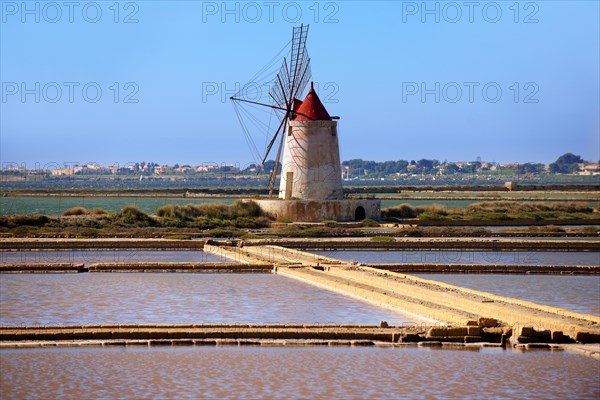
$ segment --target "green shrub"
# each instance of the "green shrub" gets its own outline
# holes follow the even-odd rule
[[[159,217],[167,219],[172,219],[176,218],[175,211],[175,206],[173,205],[165,205],[158,208],[156,213]]]
[[[88,213],[88,212],[85,208],[81,207],[74,207],[64,211],[63,214],[65,216],[73,216],[84,215]]]
[[[134,205],[130,205],[123,208],[121,212],[116,215],[117,220],[123,223],[128,224],[139,226],[153,226],[157,225],[157,222],[147,214]]]
[[[446,216],[435,213],[427,212],[423,212],[418,215],[418,218],[424,220],[441,220],[446,218],[444,217]]]
[[[378,222],[372,219],[364,219],[363,221],[362,219],[361,226],[364,227],[379,227],[380,225]]]
[[[236,229],[211,229],[213,230],[209,230],[206,234],[207,236],[224,238],[225,237],[237,237],[241,236],[245,233],[244,232]]]
[[[373,236],[375,237],[371,237],[370,241],[379,242],[394,242],[396,241],[394,237],[384,236]]]
[[[189,240],[191,236],[192,235],[186,234],[170,234],[166,236],[165,235],[165,239],[176,240]]]
[[[99,222],[93,219],[85,219],[79,223],[79,226],[96,229],[98,229],[102,227],[102,224]]]
[[[284,223],[286,224],[294,222],[289,218],[285,217],[277,219],[277,222]]]
[[[423,233],[422,229],[418,228],[408,228],[410,229],[403,230],[400,232],[403,236],[410,237],[420,237],[424,236]]]
[[[43,226],[53,221],[50,218],[44,215],[16,215],[12,216],[4,216],[0,217],[0,226],[11,228],[22,226]]]
[[[414,208],[415,215],[421,218],[422,213],[423,214],[443,216],[448,216],[448,211],[446,206],[438,204],[433,204],[425,206],[418,206]],[[440,219],[438,218],[430,218],[433,219]]]
[[[329,227],[333,227],[337,226],[337,221],[331,220],[325,220],[321,222],[323,225]]]
[[[508,214],[499,212],[478,212],[471,215],[470,216],[471,219],[482,220],[509,220],[512,218]]]

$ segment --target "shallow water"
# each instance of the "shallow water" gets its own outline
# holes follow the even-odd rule
[[[223,256],[209,252],[197,251],[181,251],[161,250],[157,251],[135,250],[45,250],[41,251],[32,251],[0,252],[0,264],[23,263],[82,263],[88,265],[101,262],[216,262],[227,262],[232,260]]]
[[[136,205],[143,211],[153,213],[160,207],[169,204],[176,204],[180,205],[210,203],[217,203],[230,204],[239,199],[236,198],[225,197],[219,198],[193,198],[171,197],[113,197],[107,196],[93,197],[81,196],[83,197],[67,196],[35,197],[21,196],[23,197],[0,197],[0,215],[13,214],[33,214],[62,215],[65,210],[75,207],[83,207],[89,210],[100,208],[110,212],[118,212],[124,207],[130,205]]]
[[[131,323],[337,323],[376,324],[382,320],[394,325],[412,322],[412,318],[281,276],[269,274],[193,274],[145,273],[141,274],[121,273],[89,273],[81,274],[0,274],[0,325]]]
[[[516,298],[542,304],[566,309],[575,312],[600,315],[600,276],[545,275],[511,275],[489,274],[414,274],[420,277],[508,297]]]
[[[319,255],[331,257],[349,261],[357,261],[363,263],[436,263],[459,264],[507,264],[512,265],[516,264],[537,265],[577,265],[600,266],[600,252],[573,252],[551,251],[476,251],[454,250],[414,250],[412,251],[328,251],[318,252]]]
[[[256,398],[302,398],[361,399],[442,398],[497,399],[508,398],[531,399],[591,399],[600,397],[600,363],[592,358],[564,352],[520,352],[497,349],[483,349],[478,351],[438,350],[419,348],[346,348],[313,347],[305,348],[263,347],[185,347],[159,348],[112,347],[108,348],[73,348],[0,350],[1,371],[0,386],[4,398]]]

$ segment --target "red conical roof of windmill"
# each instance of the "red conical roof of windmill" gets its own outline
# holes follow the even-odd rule
[[[311,87],[306,97],[299,107],[295,110],[297,113],[293,119],[294,121],[327,120],[331,120],[331,118],[318,96],[315,91],[311,81]]]

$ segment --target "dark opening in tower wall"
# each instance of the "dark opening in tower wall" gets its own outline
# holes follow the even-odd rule
[[[360,220],[364,220],[366,218],[366,214],[365,209],[361,206],[360,206],[356,208],[355,213],[355,220],[360,221]]]

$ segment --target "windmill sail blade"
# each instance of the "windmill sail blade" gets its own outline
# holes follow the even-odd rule
[[[279,166],[279,162],[285,138],[285,134],[287,126],[287,118],[284,118],[284,123],[279,146],[275,161],[274,167],[271,175],[268,190],[269,188],[269,196],[271,197],[273,193],[273,189],[275,185],[276,181],[277,174]]]
[[[272,138],[269,143],[267,149],[263,158],[260,165],[259,174],[272,148],[273,144],[274,144],[279,133],[286,122],[288,118],[288,114],[286,111],[286,114],[282,120],[281,120],[280,124]]]
[[[284,57],[284,59],[279,72],[271,84],[271,88],[269,93],[271,98],[274,100],[277,105],[283,108],[287,108],[288,103],[290,96],[290,88],[288,83],[290,80],[288,66],[287,61]]]
[[[311,74],[305,72],[310,72],[310,58],[306,46],[308,31],[308,26],[301,25],[301,26],[293,29],[292,45],[289,68],[290,82],[290,91],[293,97],[301,94],[305,88]],[[307,80],[301,77],[308,75]]]
[[[261,69],[247,85],[230,98],[234,103],[235,110],[251,150],[257,155],[256,160],[261,160],[258,169],[260,174],[278,138],[280,138],[274,167],[269,180],[269,188],[272,193],[285,138],[285,131],[288,121],[293,115],[294,100],[302,95],[312,77],[311,68],[311,62],[306,46],[308,31],[308,25],[302,25],[293,29],[292,40],[265,67]],[[253,136],[262,137],[265,146],[263,154],[259,149]],[[288,50],[290,53],[289,57],[282,57]],[[269,90],[261,91],[266,85]],[[278,67],[278,60],[284,59]],[[277,129],[273,130],[277,123]]]
[[[301,70],[300,79],[298,84],[294,93],[294,97],[297,97],[303,93],[312,78],[311,66],[310,62],[310,58],[308,58],[304,65],[303,69]]]

